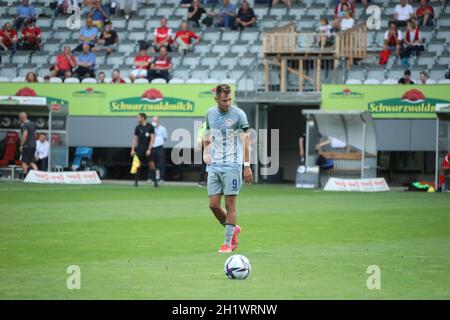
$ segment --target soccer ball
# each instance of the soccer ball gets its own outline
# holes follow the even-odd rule
[[[247,278],[250,273],[251,269],[251,265],[249,260],[245,256],[241,255],[231,255],[225,262],[224,269],[225,275],[230,279],[236,279],[243,280]]]

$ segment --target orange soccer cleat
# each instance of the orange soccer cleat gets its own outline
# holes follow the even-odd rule
[[[232,252],[232,248],[229,246],[225,244],[223,244],[218,251],[220,253],[230,253]]]
[[[231,245],[232,250],[236,250],[238,246],[238,238],[237,238],[241,231],[241,229],[239,225],[236,225],[235,228],[235,230],[232,238]]]

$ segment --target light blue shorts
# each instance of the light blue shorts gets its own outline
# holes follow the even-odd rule
[[[207,187],[208,191],[208,195],[216,195],[220,194],[227,195],[238,195],[240,192],[242,181],[242,172],[239,170],[226,172],[208,172]]]

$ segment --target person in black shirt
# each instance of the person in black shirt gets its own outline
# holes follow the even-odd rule
[[[159,186],[158,185],[155,176],[155,170],[150,170],[150,161],[151,151],[153,146],[154,140],[154,128],[151,124],[147,122],[147,117],[145,113],[139,113],[137,118],[138,124],[135,129],[132,143],[131,148],[131,157],[137,156],[141,164],[138,170],[135,175],[135,180],[134,184],[137,188],[140,174],[143,163],[147,163],[149,167],[149,177],[154,183],[155,187]]]
[[[19,114],[19,119],[21,123],[21,132],[22,136],[20,142],[20,151],[22,155],[21,159],[22,163],[22,168],[24,176],[26,176],[30,167],[34,170],[39,170],[35,162],[36,142],[36,133],[35,124],[29,120],[27,115],[24,111]]]
[[[247,1],[243,1],[241,6],[238,11],[237,16],[237,26],[241,29],[243,29],[247,27],[251,27],[255,26],[256,18],[253,9],[249,7],[249,3]]]
[[[404,75],[404,77],[400,78],[398,82],[398,84],[415,84],[413,80],[412,82],[411,76],[411,72],[409,70],[405,70]]]
[[[117,48],[119,40],[117,33],[112,29],[112,25],[111,21],[106,21],[104,27],[104,28],[99,37],[97,41],[97,45],[91,49],[95,52],[103,50],[106,50],[106,53],[109,54],[115,50],[117,50]]]
[[[200,26],[199,20],[200,20],[202,15],[206,13],[206,10],[203,8],[201,6],[200,0],[193,0],[192,4],[188,9],[188,21],[189,25],[191,28],[195,28]]]

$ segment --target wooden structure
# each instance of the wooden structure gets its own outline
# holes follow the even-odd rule
[[[297,33],[294,21],[284,26],[265,33],[263,40],[264,62],[265,92],[269,91],[270,68],[273,67],[279,68],[279,92],[287,92],[287,80],[288,72],[295,74],[298,78],[299,85],[298,90],[303,92],[305,81],[313,83],[315,91],[320,91],[321,77],[321,72],[325,66],[335,69],[340,60],[344,59],[348,68],[352,67],[354,59],[364,59],[366,56],[366,47],[367,27],[363,24],[342,32],[332,34],[333,40],[332,45],[326,47],[323,41],[317,46],[320,35],[314,32],[304,33]],[[314,76],[308,76],[304,70],[305,66],[311,66]]]

